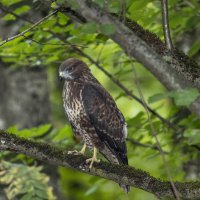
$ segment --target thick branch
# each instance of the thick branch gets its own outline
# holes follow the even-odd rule
[[[38,143],[26,139],[20,138],[12,134],[6,132],[0,129],[0,150],[4,151],[7,150],[16,153],[21,153],[41,161],[47,162],[53,165],[67,167],[72,168],[84,173],[97,176],[114,181],[121,184],[127,184],[137,188],[139,188],[154,194],[160,198],[166,197],[170,198],[174,197],[173,194],[170,183],[167,181],[162,181],[156,178],[151,176],[147,173],[141,170],[135,169],[134,167],[119,165],[110,164],[105,162],[95,163],[92,169],[90,171],[86,162],[85,164],[86,157],[82,155],[75,155],[69,154],[65,151],[60,150],[47,144],[42,143]],[[190,182],[184,183],[176,182],[175,185],[180,194],[183,199],[200,199],[200,182]]]

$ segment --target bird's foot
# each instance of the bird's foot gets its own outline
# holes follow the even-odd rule
[[[67,154],[80,155],[81,153],[79,151],[75,150],[71,151],[68,151]]]
[[[89,163],[90,163],[89,168],[91,169],[93,165],[94,161],[95,162],[99,163],[101,161],[99,160],[95,157],[93,155],[93,157],[86,160],[87,165]]]
[[[86,146],[85,142],[81,150],[79,151],[75,150],[71,151],[68,151],[68,154],[79,155],[85,155]]]
[[[79,152],[79,154],[85,155],[86,146],[85,142],[82,148]]]

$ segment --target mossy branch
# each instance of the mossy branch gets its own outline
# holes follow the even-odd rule
[[[39,143],[26,139],[18,137],[15,135],[7,132],[3,130],[0,130],[0,151],[10,151],[16,153],[24,154],[31,157],[41,161],[46,162],[52,165],[67,167],[72,168],[81,172],[101,177],[107,179],[115,181],[117,183],[129,185],[138,188],[142,189],[155,195],[160,198],[168,197],[169,198],[175,198],[170,184],[168,181],[162,181],[156,178],[149,175],[148,173],[133,167],[121,165],[116,165],[105,162],[95,163],[91,171],[85,161],[87,157],[80,155],[68,154],[67,151],[60,150],[56,148],[51,145],[43,143]],[[200,182],[189,182],[183,183],[179,182],[175,182],[176,187],[182,199],[200,199]]]

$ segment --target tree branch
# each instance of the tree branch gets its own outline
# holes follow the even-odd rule
[[[155,150],[159,150],[157,146],[149,144],[138,142],[138,141],[131,138],[127,138],[126,140],[130,142],[132,145],[133,143],[133,146],[137,145],[138,146],[146,148],[149,148]],[[168,154],[168,152],[164,151],[162,151],[166,154]]]
[[[161,1],[162,3],[162,16],[163,26],[163,30],[165,41],[165,45],[166,43],[167,48],[171,50],[173,47],[170,34],[169,22],[168,17],[168,0],[163,0]]]
[[[1,9],[4,13],[8,13],[12,15],[16,18],[26,21],[30,23],[34,23],[31,19],[23,17],[20,15],[18,15],[15,13],[9,8],[5,6],[1,3],[0,4],[0,11]]]
[[[0,150],[4,151],[6,150],[11,152],[24,154],[31,157],[41,161],[46,162],[53,165],[67,167],[72,168],[81,172],[97,176],[114,181],[117,183],[130,185],[131,186],[142,189],[155,195],[160,198],[168,197],[169,199],[174,197],[171,187],[170,183],[167,181],[162,181],[156,178],[151,176],[147,173],[141,170],[128,166],[111,164],[106,162],[94,163],[93,168],[90,170],[88,165],[85,163],[86,157],[82,155],[78,155],[68,154],[67,151],[60,150],[48,144],[39,143],[29,140],[22,138],[20,138],[15,135],[2,130],[0,130]],[[183,183],[179,182],[175,182],[176,187],[180,194],[183,199],[200,199],[200,182],[189,182]]]
[[[116,28],[115,34],[109,36],[116,42],[130,55],[134,57],[138,60],[152,72],[167,88],[172,89],[180,89],[187,86],[194,86],[194,80],[190,79],[186,73],[182,73],[181,68],[183,71],[183,66],[178,66],[175,66],[179,63],[170,63],[171,59],[170,57],[166,58],[162,57],[154,50],[144,41],[139,37],[131,30],[117,19],[115,16],[109,14],[103,10],[95,4],[90,1],[84,0],[77,0],[80,7],[79,9],[79,13],[90,21],[94,21],[100,24],[114,24]],[[200,83],[197,83],[196,86],[200,87]],[[168,54],[164,56],[169,56]],[[180,67],[180,69],[176,69]],[[162,51],[162,49],[159,50]]]
[[[48,19],[50,17],[58,12],[58,10],[57,10],[53,12],[41,19],[30,27],[22,32],[16,35],[9,38],[8,38],[0,43],[0,46],[4,45],[6,43],[15,39],[19,37],[24,36],[24,34],[30,31],[40,24],[44,21]]]

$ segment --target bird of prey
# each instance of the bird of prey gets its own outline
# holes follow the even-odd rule
[[[80,152],[80,153],[84,154],[86,147],[93,150],[93,157],[85,161],[90,163],[90,169],[94,162],[98,162],[97,157],[98,150],[111,163],[128,165],[126,142],[127,132],[127,128],[125,120],[122,114],[117,107],[115,101],[92,74],[88,66],[82,61],[74,58],[70,58],[62,63],[59,69],[59,76],[65,80],[63,90],[63,102],[66,115],[76,137],[80,140],[84,142],[84,145]],[[126,185],[120,185],[127,193],[130,189],[130,187]]]

